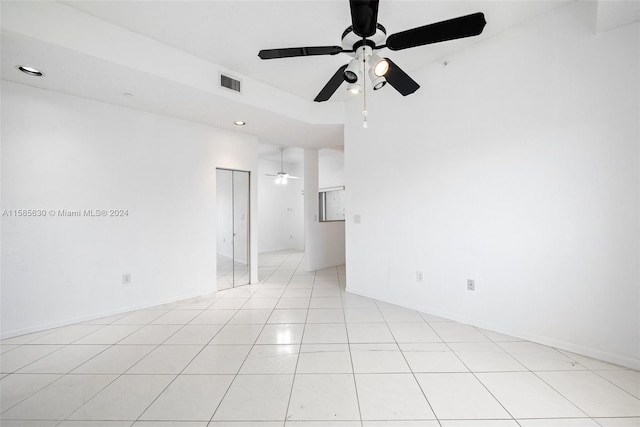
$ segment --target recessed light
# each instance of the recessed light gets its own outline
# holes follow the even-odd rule
[[[240,120],[232,122],[237,126],[242,126],[246,125],[246,122],[245,121],[241,121]]]
[[[44,73],[37,69],[32,67],[23,65],[16,66],[16,68],[22,72],[31,76],[35,76],[39,77],[44,76]]]

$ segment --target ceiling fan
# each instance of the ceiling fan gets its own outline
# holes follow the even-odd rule
[[[258,55],[262,60],[303,56],[347,54],[354,57],[349,63],[340,67],[314,99],[317,102],[327,101],[345,80],[348,84],[348,90],[356,94],[366,86],[366,73],[374,90],[379,90],[388,83],[404,96],[414,93],[420,86],[389,58],[382,58],[373,52],[386,48],[395,51],[435,43],[478,35],[481,34],[486,23],[483,13],[476,13],[411,29],[393,34],[387,37],[386,30],[377,20],[379,0],[349,0],[352,24],[342,33],[342,46],[299,47],[261,50]]]
[[[290,175],[283,170],[283,153],[285,149],[284,147],[280,147],[281,166],[280,171],[275,174],[265,174],[266,176],[275,177],[276,177],[275,182],[277,184],[286,185],[289,179],[299,179],[299,177],[294,176]]]

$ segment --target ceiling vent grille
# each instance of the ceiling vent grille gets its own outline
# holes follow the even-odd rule
[[[241,81],[228,76],[223,74],[220,74],[220,86],[228,89],[238,93],[242,93],[241,88]]]

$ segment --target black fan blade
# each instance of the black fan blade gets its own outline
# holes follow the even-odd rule
[[[335,92],[344,80],[344,71],[347,67],[347,63],[339,68],[319,93],[314,100],[316,102],[323,102],[328,100]]]
[[[343,52],[342,46],[323,46],[321,47],[303,47],[289,48],[273,49],[261,50],[258,55],[262,60],[271,59],[295,57],[303,56],[326,55],[334,55]]]
[[[393,62],[389,58],[385,58],[389,64],[389,68],[387,72],[384,76],[387,82],[401,94],[406,96],[416,91],[420,86],[415,81]]]
[[[359,36],[364,38],[373,36],[377,30],[378,0],[350,0],[350,5],[352,21],[352,28],[354,33]]]
[[[456,39],[473,36],[481,34],[486,23],[483,13],[477,13],[448,20],[408,30],[394,34],[388,37],[385,45],[390,49],[395,51],[418,46]]]

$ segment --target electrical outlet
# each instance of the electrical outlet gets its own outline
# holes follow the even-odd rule
[[[361,222],[361,216],[359,215],[354,215],[354,223],[356,224],[360,224]]]
[[[421,271],[417,271],[416,274],[416,281],[419,282],[423,282],[423,273]]]
[[[125,285],[130,284],[131,282],[131,274],[127,273],[122,275],[122,284]]]
[[[475,281],[472,279],[468,279],[467,282],[467,289],[470,291],[475,291]]]

